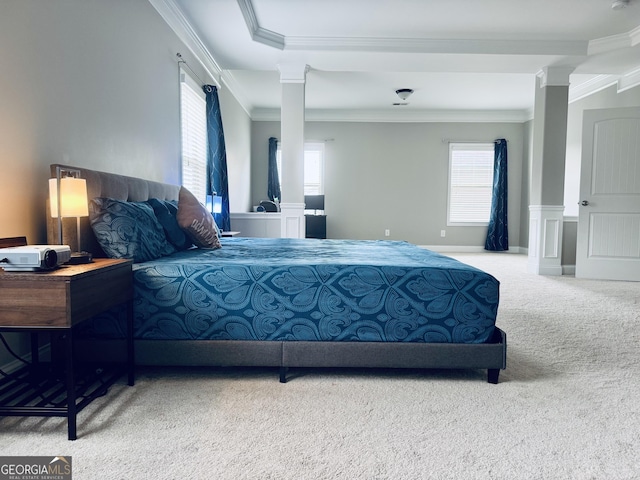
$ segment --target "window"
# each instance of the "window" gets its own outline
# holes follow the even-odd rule
[[[304,195],[319,195],[324,194],[324,185],[323,181],[324,175],[324,143],[311,143],[305,144],[304,159]]]
[[[494,149],[494,143],[451,143],[449,147],[449,192],[447,225],[487,225],[489,221],[491,205],[493,181]]]
[[[197,83],[182,70],[179,75],[181,80],[180,87],[181,131],[182,153],[182,184],[204,205],[206,201],[206,167],[207,145],[206,116],[206,102],[204,93]]]
[[[304,195],[320,195],[324,194],[324,143],[304,143]],[[282,169],[281,152],[281,147],[278,143],[277,156],[278,173],[280,182],[282,185],[281,176]]]

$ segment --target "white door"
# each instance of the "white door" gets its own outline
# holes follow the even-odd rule
[[[580,187],[580,199],[576,261],[576,277],[602,279],[640,281],[640,108],[620,108],[618,109],[586,110],[583,117],[582,157]]]

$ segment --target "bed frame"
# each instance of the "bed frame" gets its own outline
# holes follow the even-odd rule
[[[155,340],[139,339],[135,340],[136,363],[142,365],[252,366],[280,367],[280,382],[286,383],[288,368],[309,367],[406,368],[417,369],[486,369],[488,382],[497,385],[500,371],[506,368],[507,335],[497,327],[490,342],[481,344],[374,342],[275,341],[213,340]],[[51,175],[55,177],[58,168],[77,170],[82,178],[87,179],[88,198],[109,197],[125,201],[145,201],[151,198],[178,200],[179,186],[71,166],[52,164]],[[81,250],[91,252],[95,258],[106,256],[98,244],[88,221],[85,217],[81,222]],[[100,340],[80,348],[80,352],[102,352],[103,357],[118,354],[123,342]],[[77,246],[75,218],[71,224],[63,226],[63,243],[71,245],[73,251]],[[48,243],[57,243],[57,222],[48,220]]]

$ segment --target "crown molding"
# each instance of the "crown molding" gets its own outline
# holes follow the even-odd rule
[[[540,79],[540,87],[543,88],[549,86],[569,86],[570,83],[569,78],[571,74],[576,68],[572,66],[546,66],[537,75]]]
[[[550,55],[582,56],[587,54],[589,44],[585,41],[520,40],[516,39],[505,40],[487,39],[444,39],[410,38],[360,37],[326,37],[288,36],[263,28],[259,24],[252,0],[236,0],[239,6],[251,37],[254,41],[282,50],[364,51],[427,53],[455,54]]]
[[[237,0],[240,9],[252,39],[257,42],[282,50],[285,48],[285,36],[278,33],[261,27],[258,22],[253,5],[251,0]]]
[[[283,63],[276,65],[280,73],[280,83],[305,83],[307,74],[310,69],[309,65],[302,63]]]
[[[640,86],[640,67],[623,75],[599,75],[589,80],[578,85],[571,85],[569,91],[569,104],[585,98],[609,87],[616,85],[616,92],[620,93],[635,87]]]
[[[217,85],[219,88],[221,85],[220,78],[222,70],[192,27],[176,3],[172,0],[149,0],[150,4],[154,7],[169,26],[179,38],[187,47]]]
[[[631,39],[631,46],[635,46],[639,44],[640,44],[640,25],[634,29],[630,32],[629,31],[629,35]]]
[[[523,110],[482,110],[478,111],[468,110],[423,110],[403,111],[328,109],[306,109],[305,114],[305,121],[330,122],[366,122],[389,123],[515,123],[523,123],[530,120],[530,112]],[[280,121],[280,109],[252,109],[251,116],[252,121]]]
[[[640,67],[620,77],[618,81],[618,88],[617,90],[619,94],[624,91],[635,87],[640,85]]]
[[[640,44],[640,25],[630,31],[625,33],[605,37],[589,41],[588,50],[588,55],[595,55],[609,52],[624,48],[628,48]]]
[[[570,85],[569,92],[569,104],[587,97],[611,86],[618,82],[618,76],[610,75],[599,75],[587,81],[577,85]]]

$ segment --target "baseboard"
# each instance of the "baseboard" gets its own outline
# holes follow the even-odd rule
[[[24,363],[17,359],[0,366],[0,370],[6,374],[10,374],[16,371],[22,367]],[[43,359],[50,359],[50,344],[46,343],[48,344],[41,346],[38,350],[38,358]],[[30,354],[26,353],[23,357],[25,360],[30,362]]]
[[[562,265],[562,275],[575,275],[576,266],[574,265]]]
[[[509,250],[500,252],[490,252],[486,250],[481,246],[467,246],[445,245],[419,245],[419,247],[434,251],[440,253],[493,253],[516,254],[528,253],[528,249],[521,247],[509,247]]]

